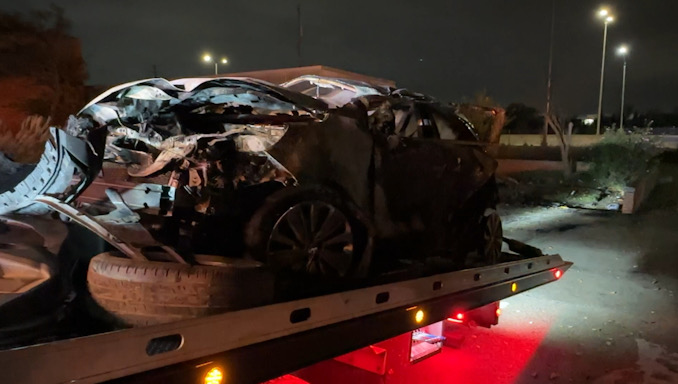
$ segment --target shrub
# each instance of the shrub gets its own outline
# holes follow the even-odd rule
[[[17,132],[5,129],[3,127],[2,121],[0,121],[0,154],[18,163],[37,163],[40,159],[46,142],[50,136],[49,128],[51,119],[40,116],[33,115],[26,118],[21,125],[21,129]]]
[[[591,149],[591,166],[589,170],[589,174],[599,186],[615,192],[621,193],[624,187],[629,185],[646,173],[655,165],[653,159],[660,151],[656,140],[652,135],[650,129],[641,129],[628,132],[621,130],[610,130],[605,133],[601,141]]]

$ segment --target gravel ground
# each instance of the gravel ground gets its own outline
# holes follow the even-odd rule
[[[678,213],[674,210],[652,211],[639,215],[627,216],[616,213],[556,208],[526,208],[502,207],[507,235],[541,248],[548,253],[557,253],[576,264],[559,281],[518,295],[505,301],[500,324],[492,329],[476,328],[469,330],[464,344],[458,349],[446,348],[442,354],[421,363],[419,368],[433,373],[443,368],[432,382],[449,383],[595,383],[602,384],[651,383],[678,383],[678,232]]]

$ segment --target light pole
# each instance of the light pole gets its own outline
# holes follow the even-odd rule
[[[624,117],[624,109],[625,87],[626,79],[627,63],[626,59],[629,50],[627,46],[623,45],[617,49],[618,55],[622,56],[623,60],[623,74],[622,85],[621,100],[620,123],[620,129],[623,129]]]
[[[546,106],[544,122],[544,127],[542,141],[542,146],[547,146],[548,125],[551,109],[551,98],[552,76],[553,57],[554,41],[555,14],[556,12],[556,1],[552,0],[552,8],[550,32],[549,57],[548,68],[547,89],[546,102]]]
[[[204,54],[203,57],[203,61],[209,63],[213,62],[214,64],[214,74],[218,76],[218,61],[214,60],[212,56],[209,54]],[[223,58],[219,61],[223,64],[227,64],[228,62],[227,58]]]
[[[614,20],[614,17],[610,15],[608,9],[602,9],[598,12],[598,16],[604,20],[604,27],[603,46],[602,53],[601,74],[600,79],[599,100],[597,120],[596,134],[600,136],[600,131],[602,115],[602,107],[603,85],[604,79],[605,57],[606,48],[607,30],[608,24]]]

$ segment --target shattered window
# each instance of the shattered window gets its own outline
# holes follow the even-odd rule
[[[418,105],[409,107],[405,110],[395,110],[396,120],[396,131],[399,136],[411,138],[440,138],[433,122],[427,111],[423,110],[421,105]]]
[[[439,138],[438,132],[437,132],[435,127],[431,119],[427,116],[421,118],[418,122],[419,128],[419,137],[424,138]]]
[[[397,111],[396,116],[396,123],[399,119],[398,115],[399,113],[404,117],[400,117],[401,123],[397,123],[397,132],[399,136],[406,137],[418,137],[419,126],[418,128],[417,118],[413,112],[407,111]]]
[[[456,114],[451,114],[449,120],[451,128],[456,134],[456,140],[469,141],[478,141],[478,137],[476,132],[470,122]]]
[[[427,111],[435,122],[436,127],[441,139],[451,140],[472,141],[477,141],[478,139],[472,124],[455,112],[455,109],[444,106],[436,105],[431,105]]]
[[[287,86],[288,89],[311,96],[316,96],[316,92],[319,87],[309,81],[303,81]]]
[[[331,107],[338,107],[346,104],[356,97],[356,93],[350,90],[332,86],[319,84],[309,81],[303,81],[286,87],[289,89],[325,101]]]
[[[438,113],[432,113],[440,138],[446,140],[454,140],[458,138],[457,134],[451,125],[449,120],[445,118]]]
[[[395,119],[396,132],[401,132],[402,128],[406,123],[410,113],[407,111],[400,110],[396,110],[394,111]]]

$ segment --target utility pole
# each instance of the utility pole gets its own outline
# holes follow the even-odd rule
[[[626,49],[624,48],[623,56],[624,60],[623,65],[623,74],[622,87],[621,102],[620,123],[620,130],[623,129],[624,117],[624,104],[625,92],[626,74],[627,68],[626,53]]]
[[[604,33],[602,54],[601,73],[600,79],[599,98],[597,120],[596,135],[600,135],[601,122],[602,118],[602,106],[603,88],[604,80],[605,58],[606,45],[607,31],[608,24],[607,21],[604,25]]]
[[[550,43],[549,54],[548,75],[547,84],[546,107],[544,119],[544,128],[542,140],[542,146],[547,146],[548,124],[548,118],[551,112],[551,104],[552,82],[552,69],[553,61],[554,39],[555,14],[556,12],[556,1],[552,0],[552,16],[551,20]]]
[[[297,53],[298,57],[298,66],[301,67],[302,65],[302,48],[303,30],[301,12],[301,4],[298,4],[297,7],[298,30],[298,32]]]
[[[598,13],[600,17],[604,18],[604,31],[602,52],[601,73],[600,79],[599,98],[597,120],[596,135],[600,135],[601,122],[602,118],[602,104],[603,92],[604,76],[605,62],[606,44],[607,36],[608,24],[614,20],[614,17],[610,15],[608,9],[601,9]]]

